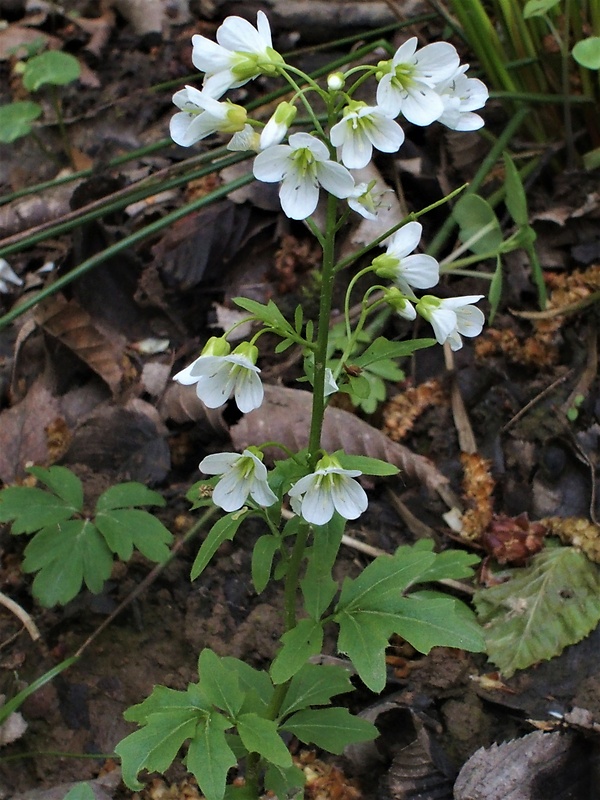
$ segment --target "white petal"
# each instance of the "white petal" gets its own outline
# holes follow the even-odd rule
[[[197,34],[192,37],[192,61],[195,67],[202,72],[213,73],[228,69],[231,67],[233,59],[232,53],[227,50],[206,37]]]
[[[326,161],[317,164],[317,176],[320,183],[326,191],[341,199],[348,197],[354,188],[354,180],[352,176],[344,166],[332,161]]]
[[[317,161],[323,161],[329,159],[329,151],[327,147],[323,142],[312,135],[304,132],[298,132],[291,135],[288,140],[291,147],[294,149],[308,148]]]
[[[189,113],[185,112],[179,112],[174,114],[170,121],[169,128],[170,135],[174,142],[179,145],[186,147],[194,143],[188,141],[187,133],[193,119]]]
[[[264,41],[258,30],[248,21],[238,16],[229,16],[224,21],[217,31],[216,38],[218,43],[229,50],[237,52],[262,54],[269,43]]]
[[[478,308],[474,306],[469,305],[456,311],[457,319],[457,331],[464,336],[473,337],[480,334],[485,321],[485,317],[482,311]]]
[[[484,119],[479,115],[468,111],[466,112],[460,112],[457,119],[446,121],[445,114],[438,120],[449,128],[458,131],[473,131],[478,130],[484,126]]]
[[[389,240],[386,252],[400,260],[404,258],[414,251],[418,245],[420,241],[422,233],[422,225],[415,221],[411,221],[398,230]]]
[[[348,127],[345,139],[341,149],[343,164],[350,169],[360,169],[366,166],[371,159],[373,147],[370,141],[360,128],[354,129],[349,126]]]
[[[214,97],[219,97],[231,88],[238,87],[249,81],[238,81],[229,68],[212,74],[205,77],[203,85],[203,91],[210,94]]]
[[[314,486],[307,491],[302,502],[302,515],[305,520],[313,524],[320,525],[326,524],[332,517],[335,509],[329,485],[326,481],[322,481],[319,486]]]
[[[206,474],[213,475],[223,474],[229,470],[238,461],[240,457],[238,453],[217,453],[206,456],[199,464],[199,469]]]
[[[289,489],[288,493],[290,497],[298,497],[305,493],[313,484],[316,479],[314,472],[300,479]]]
[[[266,149],[257,155],[254,161],[253,170],[254,176],[261,181],[270,183],[281,181],[290,167],[290,155],[292,148],[288,145],[276,145]]]
[[[227,374],[212,376],[203,376],[197,380],[196,391],[197,395],[208,408],[218,408],[223,405],[230,397],[233,391],[235,384],[235,379],[231,372]]]
[[[402,104],[402,93],[395,88],[392,83],[392,74],[385,74],[379,82],[377,89],[376,96],[378,106],[385,111],[386,115],[392,118],[398,117]]]
[[[277,501],[277,497],[265,481],[255,481],[251,490],[250,495],[252,498],[258,505],[267,507],[270,506]]]
[[[191,385],[196,383],[199,378],[191,373],[197,361],[194,362],[173,376],[173,380],[183,385]]]
[[[342,145],[346,139],[348,123],[346,119],[342,119],[331,128],[330,133],[330,139],[331,143],[334,147],[338,147]]]
[[[456,351],[462,348],[463,342],[461,337],[457,331],[452,331],[448,336],[446,340],[450,345],[452,351]]]
[[[355,519],[365,511],[368,505],[368,499],[364,490],[357,481],[347,478],[334,483],[332,490],[332,498],[336,510],[340,515],[346,519]]]
[[[318,202],[319,192],[318,183],[308,175],[301,176],[293,164],[292,168],[284,178],[280,191],[280,201],[284,212],[290,219],[303,220],[310,216],[316,208]]]
[[[261,380],[255,372],[245,370],[238,374],[235,389],[235,400],[239,410],[243,413],[248,413],[257,408],[262,404],[264,396],[264,390]]]
[[[415,254],[402,259],[400,266],[400,272],[402,277],[407,281],[410,286],[421,289],[431,288],[437,284],[439,280],[439,264],[434,257],[423,254]]]
[[[403,309],[395,309],[397,314],[401,317],[410,321],[413,321],[417,315],[416,310],[412,304],[406,299]]]
[[[213,502],[227,512],[235,511],[241,508],[246,501],[248,494],[250,488],[248,482],[243,480],[237,471],[234,469],[223,476],[214,489],[212,497]]]
[[[446,340],[456,329],[456,324],[457,320],[455,311],[439,307],[432,311],[429,320],[433,328],[436,339],[439,344],[443,344]]]
[[[366,133],[371,142],[376,149],[382,152],[391,153],[397,152],[403,143],[405,138],[404,132],[398,123],[382,114],[376,114],[373,120],[373,125],[367,128]]]
[[[422,76],[431,81],[436,83],[446,79],[455,73],[459,65],[459,57],[455,47],[447,42],[438,42],[427,45],[417,52],[415,57],[418,67],[419,76]]]
[[[440,97],[433,89],[422,84],[417,87],[411,89],[401,105],[401,112],[406,119],[416,125],[421,126],[426,126],[437,120],[444,111],[444,105]]]
[[[417,48],[418,40],[416,36],[410,38],[399,47],[393,57],[392,62],[393,66],[413,61],[413,56]]]
[[[464,296],[448,298],[442,300],[442,307],[449,308],[455,310],[467,305],[470,305],[477,302],[482,299],[485,295],[473,295],[469,296]]]
[[[272,41],[270,23],[265,13],[261,9],[257,13],[257,29],[263,41],[268,47],[272,47]]]

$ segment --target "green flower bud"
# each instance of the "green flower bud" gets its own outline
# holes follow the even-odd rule
[[[248,342],[242,342],[234,349],[233,354],[236,355],[240,355],[246,357],[251,363],[255,365],[258,359],[259,352],[256,346]]]
[[[333,92],[339,91],[344,88],[345,82],[345,78],[342,72],[336,72],[331,74],[327,78],[327,85],[329,90]]]
[[[389,280],[393,280],[397,275],[397,269],[400,262],[399,259],[386,253],[378,256],[373,260],[372,264],[378,277]]]
[[[229,102],[227,112],[227,122],[219,129],[226,133],[235,133],[244,129],[247,119],[247,114],[246,109],[241,106]]]

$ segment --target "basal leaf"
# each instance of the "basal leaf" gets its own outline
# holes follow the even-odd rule
[[[28,91],[35,91],[45,84],[64,85],[73,81],[79,77],[81,69],[77,58],[65,52],[54,50],[49,50],[29,59],[26,63],[22,78],[23,84]]]
[[[241,708],[244,700],[244,692],[240,687],[240,683],[237,671],[227,666],[223,659],[217,655],[211,650],[206,648],[201,651],[198,663],[198,670],[200,681],[200,687],[204,696],[209,703],[226,712],[233,718],[237,715]]]
[[[130,560],[134,546],[144,555],[151,560],[162,563],[169,557],[170,552],[167,546],[172,540],[172,535],[158,519],[151,514],[141,509],[124,509],[120,508],[96,514],[95,523],[104,537],[110,549],[118,555],[121,560],[125,561]]]
[[[202,792],[207,800],[222,800],[225,794],[226,782],[228,772],[237,762],[237,758],[229,746],[224,731],[231,727],[231,723],[222,715],[217,712],[212,712],[199,722],[194,736],[189,746],[186,761],[187,767],[195,777]]]
[[[83,507],[83,487],[79,478],[70,470],[64,467],[58,466],[53,466],[48,468],[38,467],[30,467],[27,471],[36,477],[39,481],[45,485],[55,494],[76,510],[81,511]]]
[[[591,36],[576,43],[572,51],[573,57],[577,63],[586,68],[592,70],[600,70],[600,36]]]
[[[351,691],[353,687],[349,678],[348,671],[341,667],[332,665],[319,665],[307,663],[295,674],[291,681],[282,707],[280,711],[280,718],[286,717],[295,712],[316,705],[326,705],[330,703],[332,697]]]
[[[282,727],[293,734],[306,744],[313,744],[335,754],[341,754],[346,746],[352,743],[373,740],[380,734],[377,729],[371,722],[352,715],[346,708],[325,708],[299,711],[287,720]]]
[[[211,529],[201,546],[191,569],[191,581],[195,580],[204,570],[222,543],[227,540],[233,540],[241,523],[246,515],[246,511],[243,509],[226,515],[216,522]]]
[[[310,657],[319,653],[323,642],[323,628],[321,623],[310,618],[306,618],[299,621],[295,627],[283,634],[281,638],[283,644],[271,666],[270,675],[274,684],[284,683],[297,673]]]
[[[239,715],[237,722],[237,729],[243,743],[249,752],[255,752],[259,754],[267,761],[284,768],[290,767],[292,763],[291,756],[279,734],[275,722],[252,713]]]
[[[529,567],[511,570],[512,579],[499,585],[478,591],[474,598],[477,614],[484,627],[488,655],[506,677],[539,661],[549,659],[560,654],[565,647],[581,640],[595,628],[600,620],[600,567],[587,559],[585,555],[571,547],[546,548],[534,557]]]
[[[96,512],[102,512],[114,509],[119,509],[150,505],[161,506],[165,506],[166,502],[162,495],[150,489],[143,484],[138,482],[126,482],[112,486],[99,496],[96,506]]]
[[[64,797],[63,800],[95,800],[94,792],[88,783],[79,783],[70,789]]]
[[[24,553],[23,570],[27,572],[39,571],[32,586],[33,593],[42,605],[49,607],[58,603],[64,604],[73,598],[79,591],[84,580],[90,591],[97,593],[101,590],[105,580],[110,576],[113,560],[110,552],[95,526],[87,520],[68,520],[45,528],[33,537],[25,549]]]
[[[126,721],[135,722],[141,725],[146,724],[152,714],[170,711],[180,711],[192,708],[208,712],[211,707],[204,700],[197,684],[190,684],[185,692],[160,685],[156,685],[149,696],[142,702],[126,709],[123,716]]]
[[[20,101],[0,106],[0,142],[9,144],[19,138],[27,135],[32,131],[32,122],[42,114],[42,107],[37,103],[30,101]]]
[[[270,579],[273,561],[275,554],[278,550],[281,544],[280,537],[269,534],[259,537],[254,547],[252,555],[251,569],[252,581],[257,594],[262,593],[267,585]]]
[[[301,582],[305,610],[313,619],[318,620],[329,606],[338,588],[338,584],[332,577],[332,570],[338,553],[346,522],[339,514],[335,514],[327,525],[313,527],[312,544],[308,553],[308,563],[305,575]]]
[[[526,19],[537,16],[543,16],[550,10],[560,2],[560,0],[527,0],[523,9],[523,17]]]
[[[435,646],[455,647],[474,652],[485,651],[485,641],[483,634],[474,617],[465,604],[454,598],[437,593],[424,593],[415,593],[401,599],[397,613],[399,617],[393,631],[400,635],[420,652],[427,653]]]
[[[12,522],[11,532],[16,535],[24,533],[32,533],[45,527],[70,519],[77,510],[76,508],[59,497],[37,487],[8,487],[0,490],[0,522]]]

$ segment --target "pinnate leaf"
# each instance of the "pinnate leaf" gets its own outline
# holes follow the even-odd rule
[[[352,743],[372,740],[378,736],[378,730],[372,723],[358,717],[352,716],[348,710],[343,708],[325,708],[299,711],[283,724],[283,729],[289,731],[306,744],[313,744],[335,754],[341,754],[346,746]]]
[[[341,667],[332,665],[319,665],[307,663],[295,674],[290,683],[280,714],[282,718],[310,706],[329,704],[332,697],[351,691],[353,687],[350,681],[347,670]]]
[[[529,567],[512,570],[510,581],[477,592],[474,601],[479,620],[483,623],[488,655],[506,677],[539,661],[549,659],[560,654],[565,647],[581,640],[595,628],[600,620],[600,567],[588,560],[584,554],[571,547],[551,547],[534,556]]]

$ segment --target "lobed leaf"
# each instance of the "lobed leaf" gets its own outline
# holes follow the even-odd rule
[[[60,466],[53,466],[48,468],[38,467],[30,467],[27,471],[35,477],[55,494],[78,511],[82,511],[84,497],[82,484],[80,480],[70,469]]]
[[[348,692],[353,689],[347,670],[341,667],[332,665],[319,665],[306,663],[292,678],[282,706],[280,712],[281,719],[295,712],[312,706],[329,704],[332,697]]]
[[[485,651],[486,645],[482,631],[476,622],[475,617],[465,604],[455,598],[438,593],[418,592],[400,599],[398,613],[398,620],[393,631],[406,639],[415,649],[426,654],[435,646],[442,646],[459,648],[473,652]]]
[[[11,532],[15,535],[26,533],[32,533],[48,526],[63,522],[69,519],[77,512],[77,508],[59,497],[39,488],[21,486],[23,487],[8,487],[0,491],[0,522],[12,522]]]
[[[595,628],[600,620],[600,567],[588,560],[584,554],[571,547],[548,548],[534,556],[529,567],[510,570],[511,579],[506,582],[477,592],[474,597],[476,612],[484,628],[488,656],[506,677],[539,661],[549,659],[560,654],[565,647],[581,640]]]
[[[244,699],[244,692],[240,687],[240,683],[237,671],[232,668],[228,668],[222,659],[211,650],[205,647],[200,654],[198,664],[198,671],[200,679],[200,687],[203,695],[209,703],[226,712],[230,717],[235,718],[242,706]]]
[[[98,513],[95,519],[96,525],[102,534],[109,548],[123,561],[128,561],[131,557],[134,547],[151,560],[162,563],[168,559],[170,552],[167,544],[171,543],[173,537],[166,527],[155,517],[148,512],[138,509],[126,509],[118,508],[110,511]]]
[[[255,669],[246,663],[232,657],[223,657],[222,662],[226,668],[236,672],[239,680],[240,685],[244,692],[244,698],[243,711],[255,711],[260,715],[268,708],[274,691],[273,684],[267,672]]]
[[[96,513],[117,509],[129,508],[139,506],[153,505],[158,506],[165,506],[166,502],[162,495],[150,489],[142,483],[132,481],[118,484],[111,487],[99,496],[96,506]]]
[[[292,764],[291,756],[279,734],[275,722],[253,713],[239,715],[237,722],[237,730],[244,745],[250,753],[255,752],[262,756],[267,761],[283,768],[289,768]]]
[[[339,625],[339,631],[337,647],[339,651],[346,654],[350,659],[363,683],[372,691],[378,693],[385,688],[386,678],[385,651],[390,637],[394,631],[397,620],[396,615],[382,612],[366,611],[353,611],[349,613],[344,611],[336,615],[336,621]]]
[[[277,798],[300,798],[304,796],[303,788],[305,784],[306,780],[304,773],[300,768],[294,765],[286,769],[274,764],[269,764],[266,769],[264,781],[265,789],[270,792]]]
[[[319,653],[323,642],[323,628],[321,623],[310,618],[306,618],[299,621],[295,627],[283,634],[281,638],[282,646],[272,664],[270,670],[270,675],[274,685],[284,683],[297,673],[310,657]]]
[[[346,746],[353,743],[374,740],[379,734],[377,728],[371,722],[352,715],[346,708],[326,708],[299,711],[283,724],[282,728],[290,732],[306,744],[313,744],[335,754],[341,754]]]
[[[225,732],[232,725],[227,719],[217,712],[212,712],[199,722],[195,734],[190,743],[186,759],[187,767],[195,777],[202,792],[207,800],[222,800],[225,794],[228,770],[237,763],[237,759],[228,743]]]

